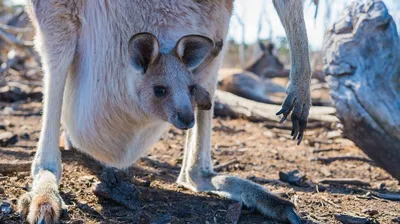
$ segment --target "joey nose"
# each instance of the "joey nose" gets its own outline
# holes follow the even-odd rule
[[[194,115],[193,113],[188,111],[189,112],[178,112],[177,115],[179,121],[186,125],[186,128],[191,128],[193,126],[194,122]]]

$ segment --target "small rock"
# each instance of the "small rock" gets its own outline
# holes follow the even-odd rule
[[[7,127],[11,127],[11,128],[15,127],[15,124],[8,120],[4,120],[4,125]]]
[[[3,111],[3,112],[5,115],[9,115],[13,113],[14,111],[15,110],[11,107],[8,107],[8,106],[4,108]]]
[[[298,186],[301,186],[308,185],[304,183],[306,179],[306,176],[298,171],[299,170],[295,170],[287,173],[279,171],[279,179],[284,182]]]
[[[4,194],[4,189],[0,187],[0,194]]]
[[[373,216],[378,214],[378,211],[373,209],[365,209],[362,211],[365,215],[366,214],[370,216]]]
[[[10,214],[12,211],[12,206],[10,202],[3,200],[1,204],[0,205],[0,211],[4,214]]]
[[[13,134],[10,132],[4,132],[0,134],[0,146],[2,147],[6,147],[10,145],[12,145],[18,142],[18,136]]]
[[[392,219],[392,222],[396,223],[400,223],[400,217],[399,217]]]
[[[30,135],[27,133],[23,133],[25,134],[21,135],[21,139],[28,140],[30,140]]]
[[[324,173],[324,176],[329,177],[333,176],[332,175],[332,174],[329,169],[329,168],[325,166],[321,168],[320,171],[323,175]]]

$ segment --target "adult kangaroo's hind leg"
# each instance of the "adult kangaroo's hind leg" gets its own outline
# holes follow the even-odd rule
[[[208,111],[197,111],[196,118],[196,123],[193,129],[187,131],[187,137],[182,167],[177,182],[194,191],[203,191],[212,192],[224,197],[227,197],[242,202],[248,207],[257,209],[265,215],[273,219],[296,224],[300,224],[301,221],[296,212],[294,205],[290,202],[280,198],[274,195],[261,186],[250,181],[229,175],[217,174],[213,171],[211,157],[212,109]],[[208,74],[216,76],[219,65],[215,62],[210,64],[207,68],[203,70],[204,74],[198,74],[201,76]],[[214,94],[216,86],[215,84],[209,84],[206,88],[210,94]]]
[[[59,194],[58,187],[62,175],[61,158],[59,147],[60,121],[62,106],[64,88],[68,71],[72,63],[75,53],[79,23],[76,13],[78,0],[44,0],[40,1],[30,0],[25,3],[27,3],[27,10],[36,30],[35,44],[42,60],[44,75],[44,102],[42,128],[37,150],[32,166],[31,172],[33,179],[33,186],[31,192],[21,196],[19,203],[19,210],[22,216],[27,219],[29,223],[58,223],[63,202]]]

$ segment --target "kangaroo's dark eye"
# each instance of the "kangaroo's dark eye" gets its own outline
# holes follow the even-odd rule
[[[154,88],[153,88],[155,96],[160,97],[164,96],[164,94],[165,96],[167,92],[167,88],[164,86],[154,86]]]
[[[194,94],[196,90],[196,86],[195,85],[191,85],[190,87],[189,85],[189,90],[192,95]]]

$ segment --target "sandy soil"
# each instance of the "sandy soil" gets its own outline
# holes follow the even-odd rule
[[[274,128],[268,128],[264,123],[253,123],[243,120],[232,120],[221,118],[215,118],[213,132],[213,159],[215,166],[234,160],[239,160],[222,171],[255,181],[295,203],[306,223],[340,223],[334,220],[334,214],[345,214],[371,218],[382,223],[394,223],[394,219],[400,217],[400,203],[377,198],[367,192],[372,191],[400,193],[399,183],[381,169],[369,163],[354,161],[338,161],[328,164],[324,164],[311,160],[317,157],[353,156],[366,157],[363,153],[349,141],[341,137],[339,125],[307,131],[305,141],[298,147],[290,139],[290,131]],[[232,223],[230,214],[238,212],[236,202],[201,193],[194,193],[175,184],[175,180],[179,172],[183,154],[184,132],[171,128],[156,145],[146,158],[142,159],[126,172],[126,178],[139,189],[138,206],[134,209],[128,209],[116,203],[94,195],[92,188],[99,179],[102,168],[98,163],[74,150],[62,150],[64,172],[61,187],[62,196],[68,206],[68,213],[63,216],[63,223]],[[2,162],[13,161],[30,161],[35,153],[35,146],[39,136],[41,103],[27,100],[14,103],[0,103],[3,110],[0,121],[6,130],[19,136],[16,144],[0,148],[0,158]],[[28,171],[4,175],[0,174],[0,198],[11,203],[13,207],[13,213],[2,215],[1,223],[20,223],[18,215],[15,211],[17,198],[26,191],[31,181]],[[318,189],[310,184],[326,178],[354,178],[370,183],[369,187],[330,185],[320,185]],[[307,179],[301,187],[279,181],[279,171],[288,172],[296,169],[305,174]],[[260,215],[243,208],[239,223],[275,223]]]

